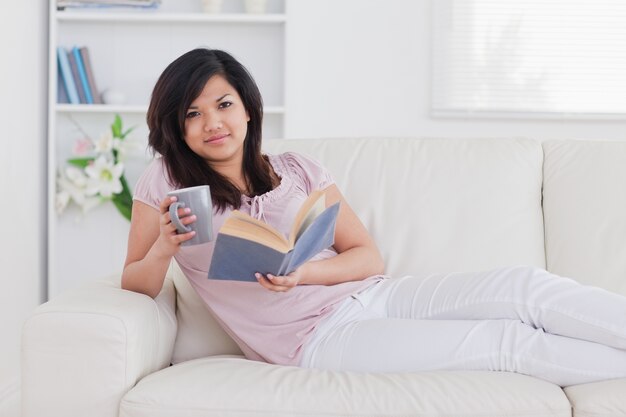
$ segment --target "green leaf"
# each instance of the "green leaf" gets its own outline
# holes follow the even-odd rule
[[[132,195],[126,179],[124,175],[120,179],[123,188],[121,192],[112,196],[112,201],[118,210],[127,220],[131,221],[132,205],[133,203],[132,199]]]
[[[120,193],[115,195],[120,199],[120,200],[130,205],[132,205],[132,195],[130,191],[129,187],[126,181],[125,177],[121,176],[121,181],[123,189]]]
[[[136,127],[137,126],[133,126],[125,131],[125,132],[121,134],[120,139],[125,139],[127,135],[133,131]]]
[[[120,138],[122,137],[122,120],[119,114],[115,114],[115,119],[112,125],[111,124],[112,133],[113,137]]]
[[[116,195],[112,199],[113,204],[114,204],[117,209],[122,215],[125,218],[129,221],[131,220],[132,206],[132,201],[129,205],[127,202],[121,201],[120,200]]]
[[[91,157],[87,157],[83,158],[71,158],[67,160],[68,163],[75,166],[80,168],[84,168],[88,166],[89,164],[95,160],[95,158]]]

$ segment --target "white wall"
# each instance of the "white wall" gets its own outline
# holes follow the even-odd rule
[[[388,136],[487,137],[521,136],[543,139],[557,138],[568,139],[626,139],[626,121],[566,121],[486,119],[447,119],[430,117],[429,110],[431,60],[430,55],[431,3],[435,0],[294,0],[288,3],[287,83],[286,104],[288,110],[286,130],[286,137]]]
[[[0,218],[2,222],[2,231],[0,239],[0,253],[2,268],[2,284],[0,295],[0,415],[7,416],[17,409],[21,325],[26,317],[41,302],[44,253],[44,235],[46,124],[47,60],[47,2],[43,0],[0,2],[0,14],[3,18],[0,27],[0,54],[2,61],[0,68],[0,126],[2,134],[0,157],[0,186],[3,196],[0,206]]]

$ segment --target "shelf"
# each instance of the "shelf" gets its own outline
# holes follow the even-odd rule
[[[134,113],[145,114],[147,111],[147,106],[143,105],[123,105],[89,104],[81,104],[77,105],[71,104],[56,104],[55,108],[57,112],[62,113]],[[283,106],[269,106],[264,108],[264,114],[274,114],[279,115],[284,114],[285,110]]]
[[[131,13],[125,12],[103,12],[63,11],[56,13],[57,20],[71,22],[103,22],[164,23],[204,23],[208,22],[219,23],[242,23],[269,24],[284,23],[286,20],[286,14],[231,14],[185,13],[168,13],[148,11],[144,11]]]
[[[145,146],[149,132],[146,119],[150,95],[163,68],[182,53],[209,42],[233,53],[254,71],[255,78],[264,88],[264,101],[274,106],[264,106],[263,138],[282,138],[287,111],[284,100],[286,62],[287,0],[272,0],[265,14],[245,14],[242,0],[226,4],[222,13],[212,14],[201,12],[201,0],[162,0],[159,9],[132,9],[78,8],[56,9],[56,0],[49,2],[48,24],[49,42],[48,53],[47,206],[47,278],[49,299],[69,289],[81,285],[91,277],[116,274],[125,259],[125,246],[118,243],[127,241],[129,225],[109,203],[82,216],[79,208],[73,207],[60,218],[56,213],[57,172],[73,154],[73,140],[100,132],[112,121],[113,114],[120,114],[128,126],[137,126],[137,142]],[[59,81],[57,49],[60,45],[67,48],[73,45],[88,46],[97,83],[101,90],[123,91],[126,101],[122,104],[80,104],[56,103],[64,83]],[[153,155],[139,152],[137,156],[128,160],[128,178],[130,190]]]
[[[56,104],[56,111],[60,113],[146,113],[148,107],[140,105],[106,105],[96,104],[92,105],[86,104],[81,104],[77,105],[71,104]]]

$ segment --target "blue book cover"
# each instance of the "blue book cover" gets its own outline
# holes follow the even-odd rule
[[[60,66],[58,66],[57,75],[57,103],[61,104],[65,104],[69,103],[69,99],[63,80],[61,73]]]
[[[102,104],[100,94],[96,86],[95,77],[94,77],[89,54],[87,47],[81,47],[80,50],[82,60],[85,70],[90,90],[93,100],[94,104]]]
[[[72,48],[72,52],[76,61],[76,66],[77,64],[81,84],[85,93],[86,99],[86,104],[93,104],[93,96],[90,90],[88,78],[79,48],[75,46]]]
[[[288,274],[325,249],[333,245],[336,222],[339,211],[339,202],[324,209],[324,199],[318,194],[307,200],[296,217],[289,240],[285,239],[281,234],[270,226],[239,212],[235,212],[224,224],[217,237],[208,274],[208,279],[247,281],[256,283],[255,272],[280,276]],[[321,204],[315,204],[314,199],[321,200]]]
[[[87,101],[84,89],[81,82],[77,64],[76,59],[71,49],[68,54],[68,60],[73,77],[74,83],[75,84],[79,99],[80,104],[86,104]]]
[[[80,104],[77,90],[72,75],[69,62],[68,63],[67,52],[63,47],[59,46],[57,49],[57,56],[59,67],[60,72],[67,95],[71,104]]]

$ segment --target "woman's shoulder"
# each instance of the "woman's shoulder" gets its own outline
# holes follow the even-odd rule
[[[158,208],[160,201],[167,193],[175,188],[169,176],[165,163],[161,157],[157,157],[152,160],[145,169],[136,184],[133,197],[134,199],[145,203],[153,207]]]
[[[322,189],[333,183],[332,177],[326,168],[314,158],[304,154],[290,151],[274,155],[270,155],[271,161],[276,161],[279,163],[273,163],[274,167],[278,166],[282,172],[278,174],[286,174],[294,177],[301,182],[305,189],[309,192],[315,189]]]
[[[269,156],[272,158],[275,158],[281,161],[285,166],[287,168],[291,170],[304,171],[308,172],[312,171],[325,170],[324,166],[314,158],[310,156],[297,152],[292,151],[288,151],[283,153]]]
[[[166,171],[166,167],[163,158],[159,156],[155,156],[149,163],[145,171],[143,172],[164,172]]]
[[[147,166],[143,172],[141,177],[152,181],[163,182],[167,183],[169,186],[173,186],[174,183],[171,179],[166,165],[163,158],[157,156],[150,161]]]

